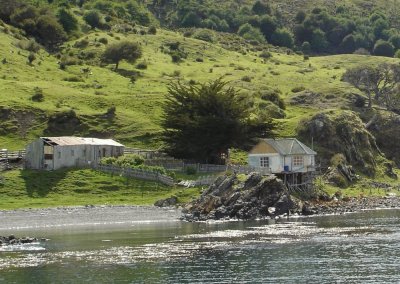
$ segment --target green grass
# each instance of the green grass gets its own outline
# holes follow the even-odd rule
[[[168,187],[152,182],[142,181],[134,179],[127,179],[123,177],[111,175],[87,169],[71,169],[73,170],[43,171],[16,170],[4,172],[2,185],[0,185],[0,209],[5,210],[21,208],[34,208],[63,206],[94,205],[152,205],[155,201],[175,195],[181,203],[187,202],[199,194],[200,189],[196,188],[186,189],[175,187]]]
[[[162,112],[161,106],[167,91],[168,83],[174,80],[204,82],[221,77],[246,95],[252,98],[254,93],[267,89],[279,89],[288,105],[286,118],[278,120],[280,127],[279,136],[294,136],[298,122],[321,110],[342,108],[348,105],[347,94],[359,92],[339,79],[347,67],[360,63],[375,64],[385,61],[398,61],[394,59],[370,56],[346,55],[315,57],[305,61],[300,55],[272,52],[272,57],[263,64],[258,51],[247,50],[245,54],[224,49],[218,45],[184,37],[178,33],[159,29],[157,35],[115,34],[111,36],[102,32],[93,32],[87,35],[90,45],[83,50],[73,47],[74,42],[65,43],[62,53],[76,56],[80,51],[96,53],[96,58],[82,65],[67,66],[66,70],[60,70],[55,57],[42,51],[32,66],[26,64],[28,52],[14,46],[18,40],[10,35],[0,32],[0,52],[8,60],[6,64],[0,63],[0,94],[0,107],[11,108],[18,114],[8,118],[7,129],[0,138],[0,145],[4,148],[16,149],[23,148],[29,141],[43,134],[47,126],[47,118],[50,114],[65,110],[73,109],[86,126],[86,130],[75,134],[88,135],[99,135],[113,137],[128,145],[146,148],[159,148],[160,119]],[[149,67],[145,70],[137,70],[134,65],[122,62],[119,68],[125,72],[139,71],[141,75],[135,83],[113,71],[113,66],[89,66],[92,61],[97,62],[105,47],[101,44],[98,48],[94,44],[100,37],[106,37],[110,43],[117,41],[116,37],[142,43],[143,56],[138,62],[145,61]],[[170,41],[180,41],[188,55],[187,59],[178,64],[173,64],[170,56],[160,51],[160,46]],[[291,105],[290,101],[299,94],[290,91],[299,86],[319,95],[316,101],[306,106]],[[41,87],[45,98],[43,102],[32,102],[31,98],[35,87]],[[102,117],[110,106],[116,106],[116,117],[109,119]],[[34,118],[27,121],[22,120],[20,115],[27,111],[31,112]],[[80,70],[88,65],[93,75],[84,76]],[[81,82],[65,81],[72,77],[79,77]],[[245,76],[252,77],[251,82],[245,82],[240,79]],[[205,62],[195,62],[200,56]],[[243,45],[243,50],[250,48]]]

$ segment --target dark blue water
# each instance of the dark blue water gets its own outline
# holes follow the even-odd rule
[[[271,222],[263,221],[219,223],[185,223],[181,222],[152,225],[140,225],[124,228],[103,229],[99,228],[83,229],[60,229],[39,232],[42,236],[49,237],[49,242],[22,247],[18,250],[2,247],[0,253],[0,283],[7,283],[333,283],[393,283],[400,282],[400,210],[383,210],[336,216],[329,216]]]

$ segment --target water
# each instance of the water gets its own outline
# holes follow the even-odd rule
[[[359,283],[389,283],[400,282],[400,210],[381,210],[345,215],[294,219],[275,222],[271,221],[195,223],[173,222],[157,224],[133,224],[128,226],[107,228],[98,227],[80,228],[53,228],[40,231],[40,236],[51,239],[44,243],[38,243],[16,248],[0,248],[0,283],[7,283],[330,283],[334,282]],[[24,231],[17,234],[38,235],[38,231]]]

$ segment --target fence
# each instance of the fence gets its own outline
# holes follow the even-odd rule
[[[140,179],[144,180],[160,182],[161,183],[169,186],[173,186],[174,185],[174,181],[171,177],[164,175],[161,174],[157,172],[138,169],[127,168],[119,167],[111,165],[94,165],[94,169],[105,172],[117,175],[121,175],[127,177]]]
[[[2,149],[4,150],[0,150],[0,159],[4,159],[9,160],[25,158],[26,154],[26,152],[25,150],[13,151],[9,151],[6,149]]]
[[[147,159],[154,159],[160,157],[164,157],[165,155],[164,153],[154,150],[149,150],[134,148],[124,148],[124,153],[125,155],[130,154],[134,154],[139,155]]]

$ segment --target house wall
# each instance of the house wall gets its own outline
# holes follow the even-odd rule
[[[100,162],[101,158],[106,157],[115,157],[123,155],[124,147],[119,146],[101,145],[70,145],[66,146],[54,146],[54,164],[53,169],[59,169],[65,167],[82,167],[87,166]]]
[[[313,171],[313,169],[309,166],[315,167],[314,156],[312,155],[303,155],[303,166],[293,166],[293,156],[286,156],[284,157],[279,154],[249,154],[249,159],[248,161],[250,166],[255,167],[260,167],[260,157],[269,157],[270,168],[272,173],[280,173],[284,171],[286,166],[288,167],[288,171],[304,173],[304,172]]]
[[[41,169],[43,166],[43,143],[42,139],[37,139],[29,144],[26,148],[25,167],[29,169]]]
[[[94,163],[98,163],[103,157],[117,157],[123,155],[124,151],[124,146],[98,145],[70,145],[62,146],[58,145],[54,146],[46,146],[42,139],[37,139],[28,145],[26,149],[26,159],[25,166],[29,169],[41,169],[54,170],[66,167],[84,167]],[[45,159],[45,157],[51,157],[48,155],[53,155],[53,159]]]
[[[283,170],[283,161],[282,157],[279,154],[275,153],[277,154],[271,153],[273,154],[251,154],[250,153],[248,162],[250,166],[254,167],[258,167],[257,168],[261,166],[261,162],[260,161],[261,157],[269,157],[269,169],[270,169],[272,173],[282,172]]]

